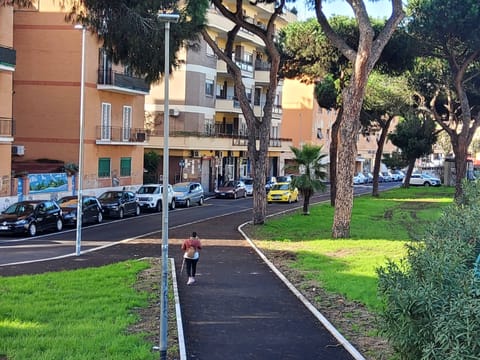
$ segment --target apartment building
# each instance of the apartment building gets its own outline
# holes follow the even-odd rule
[[[169,81],[169,147],[170,161],[169,166],[170,182],[193,180],[201,182],[205,189],[212,191],[219,181],[230,179],[253,176],[247,152],[247,129],[245,120],[235,95],[233,78],[227,71],[226,63],[216,57],[212,49],[202,40],[198,51],[186,48],[178,55],[183,61],[183,65],[174,71]],[[248,31],[240,30],[234,49],[233,58],[242,71],[243,81],[256,116],[261,117],[269,79],[269,64],[266,59],[262,41]],[[164,84],[160,83],[152,87],[150,95],[146,97],[146,125],[150,135],[146,150],[163,154],[164,94]],[[281,137],[280,126],[282,119],[282,83],[277,87],[271,128],[268,158],[268,175],[279,175],[283,169],[282,154],[288,151],[292,141]],[[212,7],[208,12],[208,30],[221,49],[224,47],[228,32],[234,25]],[[244,2],[244,18],[260,26],[266,26],[273,9],[272,5],[257,6]],[[288,13],[278,19],[278,28],[296,19],[293,14]]]
[[[12,101],[13,91],[13,76],[16,66],[16,53],[13,47],[13,7],[0,7],[0,196],[9,196],[11,184],[10,180],[11,174],[11,160],[13,137],[13,105]]]
[[[1,110],[0,117],[8,123],[13,117],[15,122],[13,149],[22,149],[11,160],[16,169],[22,169],[22,165],[37,159],[57,160],[64,164],[79,164],[82,51],[82,31],[65,21],[65,13],[57,0],[36,1],[34,8],[22,9],[0,8],[0,43],[14,48],[16,52],[16,65],[10,70],[0,72]],[[149,90],[149,85],[143,80],[133,76],[123,66],[113,64],[102,49],[102,45],[87,29],[85,38],[84,127],[84,177],[83,186],[84,190],[115,186],[124,186],[141,184],[143,180],[143,148],[147,139],[144,129],[144,99]],[[0,169],[4,174],[4,159],[3,155]],[[6,112],[3,104],[13,104]],[[13,76],[13,86],[9,85]],[[4,152],[2,143],[0,151]]]
[[[328,156],[324,159],[329,163],[329,150],[331,139],[331,132],[332,124],[336,121],[337,112],[333,110],[328,110],[320,107],[315,98],[313,84],[305,84],[295,80],[285,78],[283,90],[283,116],[281,124],[281,132],[291,138],[293,146],[299,148],[304,144],[313,144],[323,147],[323,152]],[[379,136],[379,131],[373,131],[367,134],[358,134],[357,143],[357,155],[355,168],[356,172],[368,172],[373,171],[375,156],[377,148],[377,136]],[[397,148],[388,140],[385,145],[383,153],[392,153]],[[293,154],[289,153],[285,153],[285,161],[288,162]],[[394,130],[396,122],[394,121],[390,127],[390,131]]]

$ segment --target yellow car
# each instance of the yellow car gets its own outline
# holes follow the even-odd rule
[[[278,202],[287,202],[289,203],[298,201],[298,188],[291,188],[290,182],[284,182],[280,183],[277,183],[273,185],[267,195],[267,203]]]

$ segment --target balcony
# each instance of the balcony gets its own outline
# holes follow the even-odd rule
[[[219,96],[216,97],[216,102],[215,107],[217,112],[236,113],[242,113],[242,110],[241,110],[239,101],[234,97],[225,97],[223,98]]]
[[[148,135],[146,129],[134,128],[115,127],[111,126],[110,127],[104,126],[96,126],[96,144],[99,145],[135,145],[133,146],[144,145],[148,140]]]
[[[97,89],[125,94],[136,95],[148,95],[150,90],[150,86],[144,79],[132,76],[115,71],[111,70],[107,70],[99,69],[98,72]]]
[[[16,52],[13,48],[7,47],[0,45],[0,71],[9,71],[13,72],[15,70],[16,62]]]

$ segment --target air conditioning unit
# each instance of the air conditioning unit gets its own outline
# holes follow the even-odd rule
[[[191,151],[191,156],[196,158],[200,157],[200,155],[199,151],[195,150]]]
[[[22,145],[12,145],[12,154],[14,155],[23,156],[25,152],[25,147]]]
[[[180,111],[177,109],[169,109],[169,115],[174,117],[178,117],[180,115]]]
[[[137,134],[136,132],[136,141],[139,142],[145,142],[146,138],[146,133],[142,132],[138,132]]]

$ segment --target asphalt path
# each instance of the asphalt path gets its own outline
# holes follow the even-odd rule
[[[62,257],[75,256],[77,239],[75,228],[65,228],[60,232],[41,234],[35,237],[17,236],[0,236],[0,267],[19,263],[40,261]],[[86,226],[82,228],[80,245],[82,253],[93,251],[117,244],[121,242],[126,242],[145,237],[161,238],[162,224],[163,220],[162,213],[142,213],[140,216],[114,220],[106,220],[100,224]],[[251,211],[253,203],[252,197],[244,199],[217,199],[213,198],[207,199],[203,206],[193,206],[189,208],[178,208],[169,212],[168,219],[169,232],[179,227],[226,215]],[[300,207],[302,203],[301,198],[298,203],[286,204],[273,203],[267,205],[267,213],[272,214]],[[371,193],[371,186],[372,185],[355,186],[355,194]],[[315,195],[311,200],[311,204],[329,199],[329,193]],[[388,185],[383,183],[381,187],[389,187],[396,186],[395,182]]]

